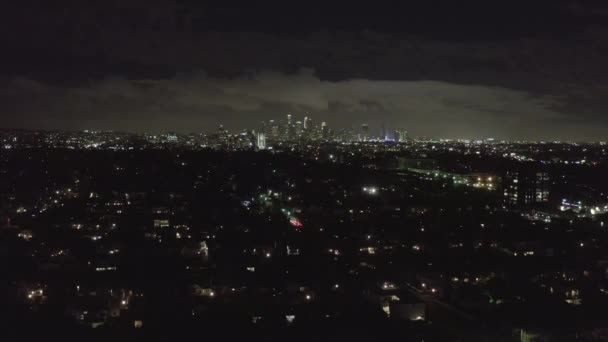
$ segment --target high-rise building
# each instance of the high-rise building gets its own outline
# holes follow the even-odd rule
[[[276,137],[274,133],[278,133],[278,128],[274,120],[268,120],[264,125],[262,131],[266,136],[266,138],[271,139],[275,139]],[[277,132],[275,132],[275,126],[277,131]]]
[[[176,133],[171,132],[166,135],[166,138],[167,142],[172,143],[177,143],[178,141],[178,137]]]
[[[309,120],[308,116],[305,116],[304,119],[303,124],[303,128],[304,130],[308,130],[309,128]]]
[[[369,125],[366,123],[365,123],[361,125],[361,139],[359,140],[366,141],[369,139]]]
[[[226,147],[228,146],[229,138],[229,134],[227,129],[225,129],[223,125],[219,125],[217,133],[217,143],[225,148]]]
[[[218,133],[221,139],[227,139],[229,134],[228,135],[228,130],[224,128],[224,127],[221,123],[218,128]]]
[[[405,130],[395,130],[394,133],[394,138],[396,142],[406,142],[407,140],[407,131]]]
[[[261,122],[261,126],[259,132],[259,133],[263,133],[267,135],[268,136],[270,132],[270,127],[269,122],[265,121],[263,121]],[[257,138],[257,133],[256,135],[256,140]]]
[[[270,138],[275,140],[279,138],[280,132],[279,125],[272,120],[271,119],[270,130],[270,134],[269,136]]]
[[[513,205],[527,205],[545,203],[549,201],[550,189],[550,178],[548,172],[535,169],[531,167],[528,168],[522,167],[519,169],[507,172],[504,178],[503,185],[505,203]]]
[[[295,138],[296,136],[296,125],[294,124],[289,124],[287,128],[287,138],[290,140]]]
[[[293,138],[293,134],[292,116],[291,114],[287,114],[287,119],[284,125],[283,130],[283,138],[287,139],[291,139]]]
[[[326,122],[322,122],[321,127],[321,133],[322,139],[328,139],[329,135],[329,130],[327,126]]]
[[[257,136],[257,147],[259,150],[263,150],[266,149],[266,134],[264,133],[258,133]]]
[[[381,133],[380,140],[386,140],[387,138],[387,131],[385,127],[385,123],[383,121],[381,128]]]
[[[222,135],[227,134],[227,131],[221,123],[218,128],[218,134]]]
[[[295,136],[297,137],[301,137],[303,132],[303,125],[301,121],[296,121],[295,126]]]

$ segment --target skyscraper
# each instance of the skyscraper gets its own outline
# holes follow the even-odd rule
[[[386,134],[387,132],[385,127],[385,123],[383,121],[381,128],[381,133],[380,140],[385,140],[387,138],[387,134]]]
[[[266,134],[264,133],[258,133],[257,136],[257,147],[259,150],[263,150],[266,149]]]
[[[270,128],[270,134],[269,136],[270,138],[275,140],[279,138],[280,132],[279,125],[273,122],[272,121]]]
[[[223,125],[219,125],[218,130],[218,137],[219,143],[223,145],[224,147],[228,143],[229,137],[228,131],[225,129]]]
[[[328,128],[326,122],[322,122],[321,127],[321,133],[322,139],[327,139],[329,137],[329,133]]]
[[[295,130],[293,127],[292,122],[292,116],[291,114],[287,114],[287,120],[284,127],[283,128],[283,137],[287,139],[291,139],[293,138],[293,134]]]
[[[303,128],[304,130],[308,130],[309,128],[309,120],[308,116],[305,116],[304,119],[303,124]]]
[[[397,142],[406,142],[407,140],[407,131],[405,130],[395,130],[394,133],[394,140]]]
[[[369,125],[366,123],[365,123],[361,125],[361,139],[359,140],[366,141],[367,141],[369,137]]]
[[[269,121],[263,121],[262,120],[261,125],[259,132],[262,133],[263,133],[267,136],[270,136],[270,130],[271,132],[270,123]],[[257,133],[256,136],[257,138]]]
[[[296,125],[294,124],[289,124],[287,128],[287,138],[290,140],[295,138],[296,136]]]
[[[167,142],[172,143],[177,143],[178,141],[178,137],[176,133],[172,132],[171,132],[167,134],[166,137]]]

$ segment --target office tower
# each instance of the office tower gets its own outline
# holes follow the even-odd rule
[[[296,136],[296,125],[294,124],[289,124],[287,128],[287,138],[290,140],[295,138]]]
[[[513,205],[527,205],[545,203],[549,201],[550,187],[550,178],[548,172],[531,167],[521,167],[516,170],[507,171],[503,183],[505,203]]]
[[[286,139],[290,139],[293,137],[291,133],[292,129],[292,116],[291,114],[287,114],[287,119],[282,128],[282,137],[280,138]]]
[[[223,125],[219,125],[218,130],[218,135],[223,139],[227,139],[228,135],[228,131],[225,129]]]
[[[219,125],[218,129],[217,140],[218,143],[225,147],[227,146],[229,139],[229,134],[227,130],[225,129],[223,125]]]
[[[266,122],[263,122],[263,124],[261,132],[265,133],[268,138],[271,135],[272,127],[274,124],[274,120],[270,120]]]
[[[369,137],[369,126],[367,123],[363,123],[361,127],[361,139],[359,140],[366,141],[367,141]]]
[[[267,138],[272,139],[274,138],[274,128],[276,125],[276,124],[274,120],[269,120],[266,124],[263,131],[261,132],[265,133]]]
[[[397,142],[406,142],[407,138],[407,131],[403,130],[395,130],[394,133],[394,140]]]
[[[303,130],[303,125],[301,121],[296,121],[295,126],[295,136],[298,137],[302,136]]]
[[[386,137],[386,132],[387,132],[385,127],[385,123],[383,122],[381,127],[381,131],[380,140],[385,140],[387,136]]]
[[[322,139],[328,139],[329,135],[329,130],[327,126],[326,122],[322,122],[321,127],[321,133]]]
[[[266,133],[266,135],[269,131],[269,123],[266,121],[262,121],[261,124],[259,131],[259,132]]]
[[[275,140],[279,138],[280,132],[280,128],[278,124],[279,123],[275,123],[274,120],[271,120],[270,130],[270,134],[269,136],[270,138]]]
[[[172,143],[177,143],[178,141],[178,137],[176,133],[170,132],[172,133],[168,133],[166,137],[167,142]]]
[[[257,136],[257,147],[259,150],[263,150],[266,149],[266,134],[264,133],[258,133]]]
[[[308,116],[305,116],[304,119],[303,124],[303,128],[304,130],[308,130],[309,128],[309,120]]]

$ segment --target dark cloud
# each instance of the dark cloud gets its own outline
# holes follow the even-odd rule
[[[40,83],[32,80],[16,79],[6,88],[11,91],[2,93],[2,101],[8,103],[18,94],[18,98],[36,99],[25,103],[17,99],[11,103],[11,109],[23,113],[22,120],[33,123],[39,118],[38,108],[45,108],[45,112],[54,117],[50,127],[57,128],[69,125],[79,128],[113,128],[113,122],[119,121],[123,129],[142,131],[156,131],[166,129],[167,113],[171,113],[170,122],[178,128],[190,130],[194,128],[211,129],[210,124],[225,123],[235,128],[247,125],[255,127],[260,120],[295,112],[300,116],[306,114],[336,126],[346,127],[370,121],[376,127],[382,120],[394,127],[406,127],[421,135],[428,131],[439,131],[448,136],[461,137],[478,135],[505,137],[518,130],[522,138],[533,132],[520,130],[531,123],[538,124],[562,119],[562,114],[550,108],[560,105],[561,99],[549,96],[530,96],[525,92],[499,87],[456,84],[438,81],[385,81],[362,79],[327,81],[319,79],[311,69],[304,69],[297,73],[259,72],[252,76],[228,79],[208,76],[204,73],[163,80],[131,80],[123,78],[110,78],[93,82],[88,87],[68,88]]]
[[[255,125],[258,121],[290,112],[313,115],[334,125],[351,126],[367,120],[373,126],[385,120],[389,125],[409,128],[417,134],[455,136],[492,135],[507,137],[556,137],[576,139],[601,139],[604,133],[598,128],[608,128],[606,90],[608,86],[608,33],[604,19],[607,6],[591,1],[469,2],[441,6],[427,2],[396,7],[327,5],[322,12],[318,7],[291,8],[261,6],[231,7],[226,5],[204,6],[186,1],[127,1],[88,4],[72,1],[68,7],[49,2],[14,5],[14,12],[2,20],[5,51],[0,57],[1,93],[3,127],[88,128],[143,130],[208,128],[222,122],[237,128]]]

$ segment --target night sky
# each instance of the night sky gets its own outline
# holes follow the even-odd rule
[[[608,5],[607,1],[429,1],[384,3],[373,1],[315,5],[309,2],[272,4],[252,1],[247,5],[218,0],[216,5],[203,5],[204,1],[81,1],[24,1],[0,5],[0,128],[55,129],[96,129],[143,132],[192,132],[213,131],[221,123],[231,129],[257,128],[261,120],[282,118],[289,112],[299,119],[305,115],[336,128],[358,127],[366,121],[374,131],[384,122],[387,127],[408,130],[412,135],[452,138],[491,137],[517,139],[606,140],[608,129]]]

